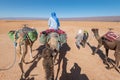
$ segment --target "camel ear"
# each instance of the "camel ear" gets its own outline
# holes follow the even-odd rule
[[[94,29],[98,31],[99,29],[98,28]]]
[[[15,33],[15,30],[11,30],[7,33]]]
[[[94,31],[95,29],[96,28],[92,28],[91,31]]]

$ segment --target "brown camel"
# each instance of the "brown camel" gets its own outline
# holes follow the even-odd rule
[[[45,48],[45,50],[44,48],[42,52],[43,62],[43,67],[45,71],[46,76],[46,80],[54,80],[54,68],[53,57],[52,53],[53,55],[53,50],[52,50],[49,48]]]
[[[25,33],[24,29],[25,30],[29,27],[23,27],[23,28],[17,31],[13,31],[13,30],[8,33],[13,32],[14,34],[14,44],[16,49],[16,53],[17,53],[20,59],[19,62],[19,66],[22,72],[21,78],[25,78],[25,74],[23,68],[23,61],[25,63],[29,63],[33,62],[34,58],[33,60],[32,52],[32,48],[34,41],[38,40],[37,39],[36,37],[36,40],[32,41],[28,35],[29,34]],[[28,49],[28,45],[30,48],[30,57],[31,61],[29,62],[25,62],[25,57],[27,53]]]
[[[115,52],[114,54],[115,58],[115,64],[112,66],[118,69],[117,70],[120,72],[118,66],[119,68],[120,54],[120,37],[117,39],[113,41],[110,41],[104,38],[104,36],[102,36],[100,37],[98,33],[98,29],[94,29],[93,27],[92,31],[94,34],[94,35],[98,42],[98,45],[96,49],[93,53],[93,55],[96,53],[99,48],[103,45],[106,51],[105,60],[107,64],[109,64],[108,61],[108,55],[109,49],[112,50],[116,51]],[[109,65],[108,68],[110,69]]]
[[[45,72],[46,76],[46,80],[54,80],[54,65],[57,55],[59,51],[58,44],[59,46],[59,42],[58,39],[59,35],[57,33],[53,32],[49,34],[48,35],[49,39],[46,43],[45,45],[45,49],[43,49],[42,53],[43,61],[43,65]]]

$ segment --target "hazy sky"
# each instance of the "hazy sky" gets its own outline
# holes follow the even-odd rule
[[[0,17],[41,17],[45,18],[49,17],[51,12],[56,12],[58,17],[85,17],[102,16],[120,16],[120,0],[0,0]]]

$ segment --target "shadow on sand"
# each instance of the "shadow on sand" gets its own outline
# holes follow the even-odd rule
[[[26,72],[25,75],[25,79],[21,78],[20,80],[34,80],[34,77],[30,78],[29,77],[30,73],[34,70],[35,67],[36,69],[37,65],[41,58],[42,50],[46,47],[43,45],[41,46],[40,46],[36,49],[38,52],[35,56],[35,57],[34,61]],[[37,74],[36,74],[32,76],[37,76]]]
[[[58,66],[57,73],[55,79],[55,80],[89,80],[85,74],[80,74],[81,70],[81,69],[78,65],[76,62],[73,67],[72,67],[70,71],[71,71],[71,73],[67,73],[67,63],[68,59],[65,57],[67,53],[68,50],[69,52],[70,48],[67,43],[63,45],[60,50],[59,55]],[[62,61],[63,61],[62,68],[62,73],[59,79],[58,79],[58,75],[60,70],[60,66]]]
[[[77,63],[74,63],[73,67],[70,69],[70,73],[67,73],[66,68],[66,67],[63,68],[62,74],[59,80],[89,80],[87,76],[85,75],[87,74],[81,74],[81,69]],[[66,65],[68,64],[64,65],[65,67]]]
[[[68,50],[69,52],[70,48],[66,42],[65,45],[64,43],[60,49],[59,54],[59,58],[57,66],[58,65],[57,73],[55,79],[56,80],[58,80],[57,77],[58,79],[58,75],[60,70],[61,61],[63,60],[63,65],[65,65],[66,61],[67,58],[65,57],[67,53]]]
[[[97,53],[95,54],[99,55],[100,58],[104,61],[105,60],[105,56],[102,50],[98,49]],[[96,47],[95,46],[91,46],[91,44],[89,43],[87,43],[90,48],[91,48],[93,54],[94,50],[95,52]]]
[[[109,64],[106,64],[105,55],[102,50],[98,49],[97,53],[95,54],[99,55],[99,56],[105,65],[107,65],[106,68],[110,67],[109,66]],[[95,52],[96,47],[90,45],[90,43],[87,43],[90,48],[91,48],[93,54],[94,50]],[[116,63],[115,62],[113,59],[108,58],[108,62],[112,65]]]

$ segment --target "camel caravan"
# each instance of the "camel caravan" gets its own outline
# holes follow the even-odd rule
[[[61,47],[65,42],[66,44],[67,36],[66,38],[66,33],[63,31],[59,29],[60,30],[47,29],[49,30],[43,31],[41,32],[39,38],[40,43],[46,47],[42,50],[42,55],[41,55],[43,58],[43,66],[45,70],[46,74],[46,79],[49,80],[53,80],[54,78],[54,67],[55,61]],[[8,34],[10,38],[14,43],[15,49],[16,49],[16,53],[17,53],[20,59],[19,62],[19,66],[21,70],[22,73],[21,78],[22,79],[26,79],[25,73],[23,69],[23,63],[27,64],[33,62],[34,60],[32,54],[32,49],[33,43],[37,40],[38,36],[37,30],[33,28],[31,28],[26,25],[24,25],[23,28],[22,28],[18,30],[12,30],[8,32]],[[31,60],[30,62],[26,62],[25,59],[25,57],[28,51],[28,45],[30,48],[30,60]],[[57,65],[57,62],[56,63]]]
[[[46,76],[46,80],[54,80],[54,66],[58,64],[57,59],[56,60],[58,53],[59,55],[60,48],[62,48],[62,45],[66,43],[67,43],[67,35],[64,31],[60,29],[56,30],[52,29],[47,29],[47,30],[40,32],[39,36],[39,40],[40,44],[44,45],[46,47],[44,48],[43,48],[41,56],[43,59],[43,67],[45,71]],[[23,80],[24,78],[25,80],[25,73],[23,69],[23,63],[28,63],[33,62],[34,58],[32,55],[32,47],[34,43],[38,38],[38,34],[36,29],[28,27],[29,26],[24,25],[24,27],[18,30],[13,30],[9,31],[8,36],[9,34],[10,39],[14,42],[14,45],[16,49],[16,51],[20,59],[19,62],[19,66],[21,70],[22,74],[21,76]],[[110,31],[108,32],[104,35],[100,37],[98,33],[98,29],[94,28],[90,30],[94,33],[94,35],[98,42],[98,46],[92,54],[94,55],[102,45],[104,46],[106,51],[105,58],[105,62],[108,66],[109,69],[113,68],[113,67],[120,72],[119,66],[120,56],[120,36],[115,34],[114,32]],[[89,33],[85,30],[83,30],[79,29],[77,34],[75,38],[76,39],[75,43],[78,49],[80,49],[81,44],[83,47],[84,48],[86,44],[89,37]],[[115,62],[112,63],[113,66],[111,68],[109,64],[112,62],[108,61],[108,53],[109,49],[115,51],[114,55],[115,57]],[[30,48],[30,62],[26,62],[25,59],[25,57],[28,51],[28,45]]]

